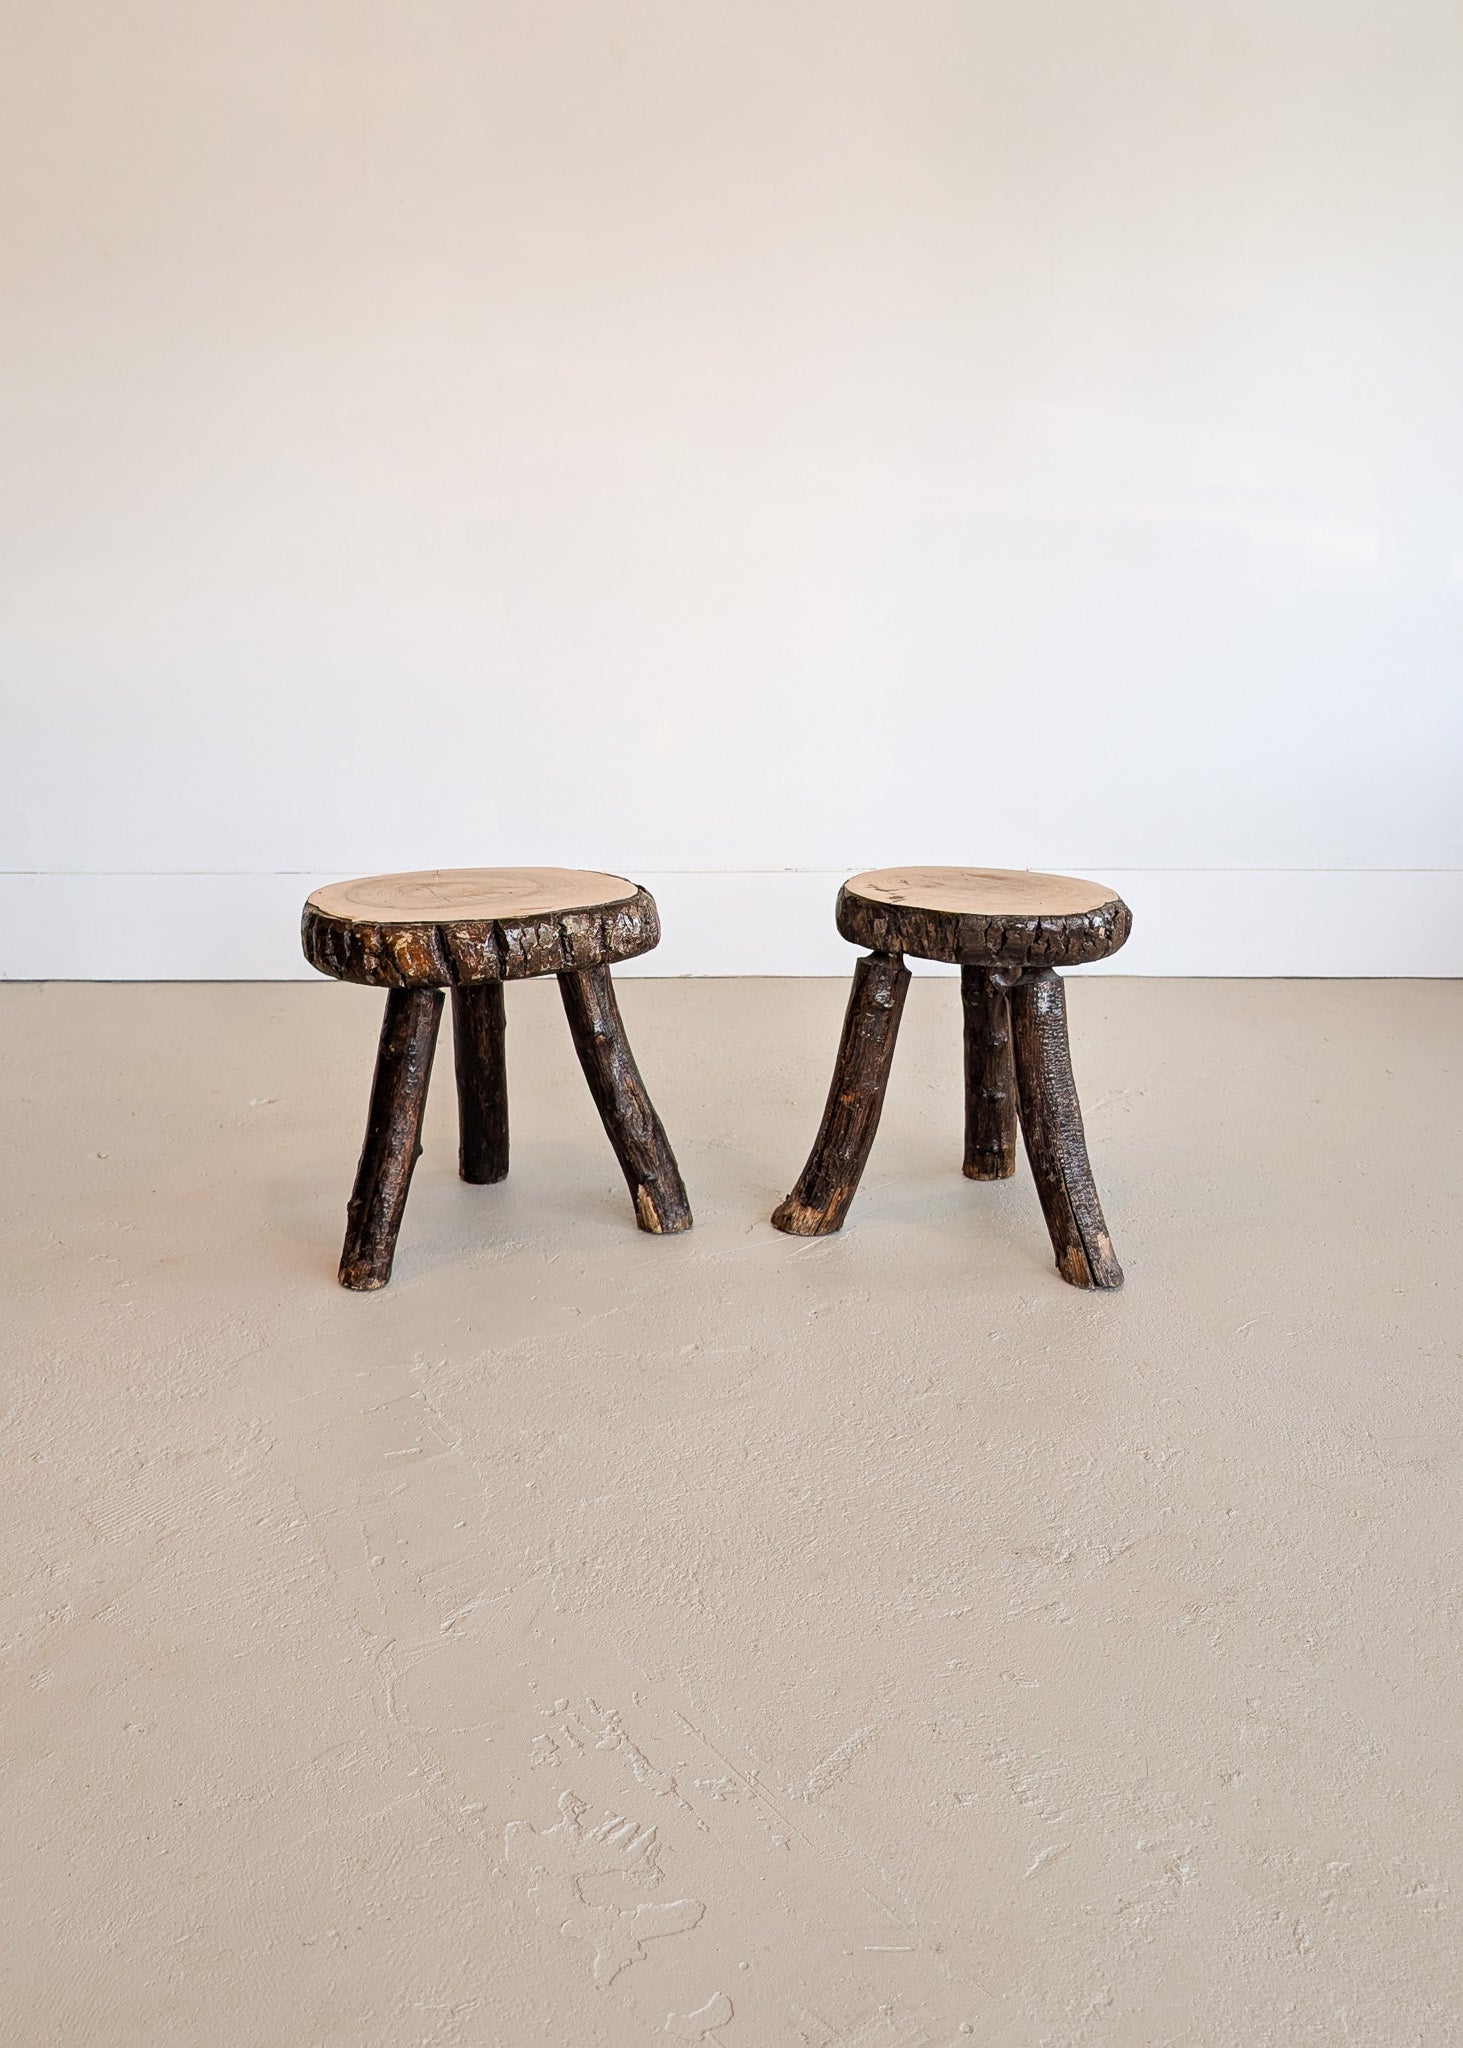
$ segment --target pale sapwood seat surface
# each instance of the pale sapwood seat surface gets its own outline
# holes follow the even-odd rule
[[[626,960],[654,948],[661,936],[654,899],[631,880],[606,873],[538,867],[441,869],[369,877],[326,885],[309,896],[302,917],[302,946],[310,965],[335,978],[384,987],[456,986],[577,971]]]
[[[839,892],[836,916],[841,936],[873,950],[968,965],[983,963],[1078,965],[1108,956],[1124,943],[1131,927],[1131,912],[1116,892],[1103,883],[1030,871],[950,867],[908,867],[866,872],[852,877]]]

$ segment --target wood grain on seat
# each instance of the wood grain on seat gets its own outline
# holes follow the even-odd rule
[[[854,875],[840,890],[836,907],[837,928],[847,940],[872,949],[964,965],[1045,963],[1056,967],[1084,964],[1106,957],[1126,942],[1132,915],[1116,892],[1103,883],[1030,871],[951,867],[905,867]]]
[[[555,868],[465,868],[382,875],[331,884],[314,891],[305,904],[301,930],[304,955],[319,971],[339,979],[383,987],[460,986],[590,969],[633,958],[658,944],[660,928],[653,898],[631,880],[606,873]]]
[[[854,876],[845,886],[849,893],[877,902],[961,915],[1029,917],[1063,916],[1096,910],[1115,898],[1115,892],[1102,883],[1032,871],[955,867],[909,867],[873,871]]]

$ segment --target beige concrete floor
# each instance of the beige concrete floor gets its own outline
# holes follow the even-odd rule
[[[0,988],[5,1394],[0,1732],[5,2040],[32,2048],[459,2048],[699,2042],[722,2048],[1441,2046],[1463,2037],[1463,1526],[1462,985],[1171,983],[1070,978],[1074,1035],[1093,1151],[1128,1288],[1097,1298],[1056,1280],[1028,1174],[997,1188],[962,1181],[956,986],[916,982],[884,1125],[863,1193],[841,1238],[797,1243],[767,1227],[816,1124],[844,992],[836,982],[627,982],[623,1006],[697,1203],[697,1230],[667,1241],[638,1234],[548,986],[510,991],[515,1172],[498,1190],[459,1184],[445,1061],[391,1290],[353,1298],[332,1279],[376,1026],[376,999],[340,987]]]

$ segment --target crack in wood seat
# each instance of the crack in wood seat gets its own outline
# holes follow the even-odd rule
[[[629,1046],[609,971],[612,964],[650,951],[660,939],[654,898],[636,883],[612,874],[554,868],[466,868],[374,876],[325,886],[308,897],[301,921],[302,946],[309,964],[333,978],[385,988],[387,995],[365,1138],[350,1203],[339,1281],[352,1290],[374,1290],[387,1284],[416,1158],[444,997],[450,988],[459,1115],[459,1172],[474,1184],[501,1181],[509,1171],[504,982],[555,974],[573,1041],[599,1114],[631,1191],[638,1227],[654,1234],[681,1232],[693,1221],[679,1169]]]
[[[380,988],[451,987],[479,982],[513,980],[613,964],[643,954],[659,944],[660,928],[654,899],[630,880],[605,873],[554,868],[466,868],[386,875],[327,885],[309,896],[302,916],[302,943],[306,958],[323,974]]]
[[[1028,871],[909,866],[853,876],[839,891],[835,922],[842,937],[872,949],[857,965],[822,1123],[798,1184],[772,1216],[776,1228],[809,1237],[840,1229],[855,1193],[877,1130],[909,978],[904,954],[961,966],[965,1053],[965,1175],[974,1180],[1004,1179],[1014,1173],[1019,1122],[1061,1276],[1076,1287],[1112,1289],[1123,1281],[1093,1181],[1070,1058],[1063,984],[1055,968],[1091,963],[1116,951],[1130,935],[1131,913],[1117,893],[1101,883]]]

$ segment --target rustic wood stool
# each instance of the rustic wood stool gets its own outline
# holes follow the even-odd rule
[[[961,966],[965,1054],[965,1174],[980,1181],[1014,1174],[1017,1112],[1061,1277],[1080,1288],[1118,1288],[1124,1279],[1106,1228],[1092,1175],[1070,1060],[1063,985],[1054,968],[1092,962],[1115,952],[1130,935],[1131,912],[1112,890],[1094,882],[1029,872],[936,867],[863,873],[844,883],[837,900],[836,925],[843,938],[873,950],[858,962],[823,1120],[799,1182],[771,1219],[781,1231],[805,1237],[840,1229],[866,1163],[877,1128],[909,978],[904,953]]]
[[[309,896],[302,917],[302,945],[312,967],[337,978],[388,990],[363,1149],[350,1202],[339,1280],[346,1288],[371,1291],[387,1284],[415,1161],[446,986],[451,989],[462,1179],[476,1183],[498,1183],[509,1171],[503,982],[556,974],[574,1044],[595,1102],[632,1194],[639,1228],[656,1234],[682,1231],[693,1222],[682,1178],[629,1046],[609,972],[611,965],[654,949],[661,935],[654,899],[630,880],[607,874],[547,868],[441,870],[373,877],[326,886]]]

